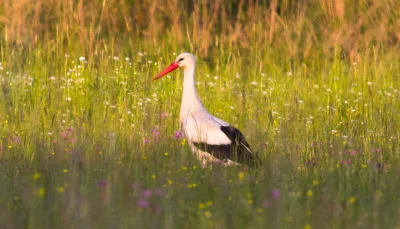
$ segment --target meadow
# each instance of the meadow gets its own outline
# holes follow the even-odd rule
[[[321,0],[303,1],[279,0],[263,1],[191,1],[105,0],[88,1],[74,0],[4,0],[0,7],[0,228],[305,228],[400,228],[400,82],[400,4],[394,0],[325,1]],[[204,106],[214,115],[241,129],[253,149],[258,152],[264,164],[258,169],[212,166],[202,168],[179,133],[179,115],[183,78],[183,72],[178,70],[155,83],[151,79],[185,50],[197,56],[197,89]]]

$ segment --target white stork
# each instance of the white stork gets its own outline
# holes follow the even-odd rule
[[[257,166],[262,162],[258,156],[251,149],[242,133],[236,128],[230,125],[226,122],[211,115],[203,106],[198,97],[195,86],[195,71],[196,63],[195,56],[189,53],[182,53],[177,57],[175,61],[156,76],[153,80],[159,79],[168,73],[180,67],[184,69],[184,75],[183,92],[180,113],[180,121],[181,129],[192,151],[205,167],[207,162],[220,164],[225,166],[232,165],[237,165],[244,164],[252,167]]]

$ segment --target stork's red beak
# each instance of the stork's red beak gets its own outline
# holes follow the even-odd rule
[[[153,81],[158,79],[164,76],[170,72],[178,68],[179,68],[179,64],[177,62],[173,62],[155,77],[154,76]]]

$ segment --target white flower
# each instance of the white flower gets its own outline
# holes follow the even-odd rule
[[[79,57],[80,62],[81,61],[84,61],[85,59],[85,57],[81,56],[83,57]]]

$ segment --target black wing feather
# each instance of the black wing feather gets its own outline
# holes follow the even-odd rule
[[[221,160],[225,160],[228,159],[253,167],[257,166],[261,164],[261,160],[259,158],[251,149],[243,134],[236,128],[232,126],[221,126],[220,128],[223,133],[231,140],[231,144],[227,145],[211,145],[206,143],[202,143],[194,142],[193,143],[197,148],[203,151],[207,152],[211,154],[215,157]]]

